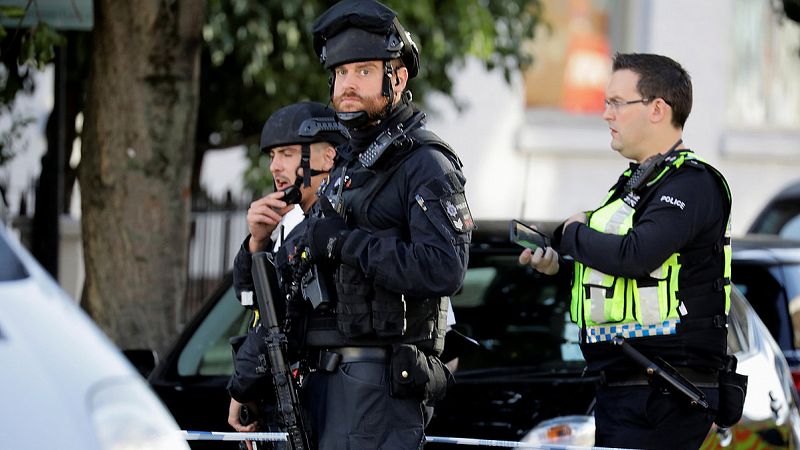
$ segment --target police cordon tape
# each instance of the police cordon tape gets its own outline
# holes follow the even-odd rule
[[[614,447],[591,447],[567,445],[528,443],[513,441],[447,437],[425,436],[425,443],[436,443],[462,445],[510,448],[520,448],[536,450],[631,450]],[[246,440],[257,441],[287,441],[286,433],[276,432],[216,432],[181,430],[182,436],[186,441],[242,441]]]

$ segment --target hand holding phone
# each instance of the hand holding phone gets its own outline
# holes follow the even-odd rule
[[[509,223],[509,235],[510,241],[523,247],[531,249],[532,251],[538,248],[544,249],[551,246],[550,238],[546,235],[516,220],[511,220]]]

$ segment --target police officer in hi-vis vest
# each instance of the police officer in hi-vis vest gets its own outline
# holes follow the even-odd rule
[[[552,248],[522,251],[519,261],[547,274],[574,269],[570,318],[580,326],[581,348],[590,370],[602,372],[604,380],[597,393],[596,414],[596,445],[610,447],[681,449],[699,448],[710,428],[719,397],[718,376],[726,356],[726,327],[730,290],[730,191],[722,174],[682,144],[682,131],[692,105],[692,87],[689,75],[678,63],[664,56],[649,54],[616,54],[613,63],[613,71],[606,90],[604,119],[609,123],[612,148],[631,162],[596,210],[571,216],[554,234],[555,248],[574,259],[574,265],[562,259]],[[654,362],[675,367],[678,373],[701,390],[710,406],[706,410],[691,406],[684,396],[660,383],[651,383],[645,370],[630,359],[612,341],[617,335]]]

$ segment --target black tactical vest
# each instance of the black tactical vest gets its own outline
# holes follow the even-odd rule
[[[358,346],[379,346],[397,343],[414,344],[426,353],[440,355],[443,349],[449,303],[449,297],[429,298],[417,298],[390,291],[369,281],[361,271],[341,263],[335,271],[336,305],[323,305],[315,310],[309,323],[307,345],[317,347]],[[418,128],[406,133],[406,139],[399,143],[395,143],[395,148],[378,170],[368,169],[356,160],[346,164],[347,170],[348,188],[342,191],[349,225],[378,235],[393,235],[403,239],[409,239],[408,223],[399,223],[396,228],[381,229],[371,222],[370,206],[381,190],[390,182],[413,152],[427,146],[445,154],[460,167],[460,161],[451,147],[432,132]],[[332,175],[326,192],[336,192],[338,184],[346,182],[341,179],[342,172],[339,168]]]

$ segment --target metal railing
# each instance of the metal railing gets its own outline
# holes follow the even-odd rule
[[[246,220],[246,212],[250,202],[249,197],[234,200],[229,193],[223,200],[211,199],[204,195],[195,196],[192,201],[192,213],[189,250],[187,291],[183,308],[178,309],[186,315],[180,321],[189,320],[202,305],[203,300],[215,289],[226,273],[232,269],[234,258],[248,232]]]

